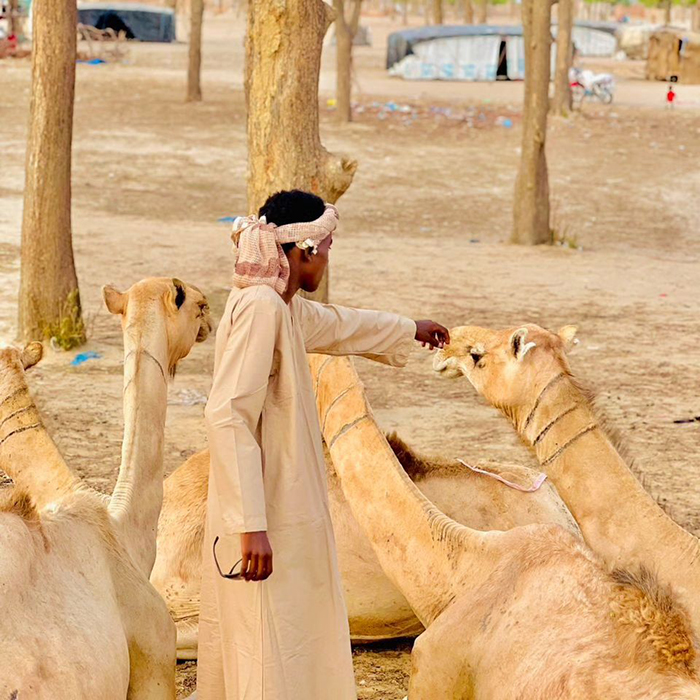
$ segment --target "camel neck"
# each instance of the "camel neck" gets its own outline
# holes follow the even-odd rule
[[[12,478],[17,487],[28,492],[37,508],[41,508],[73,490],[78,485],[78,480],[68,467],[53,441],[44,427],[23,375],[19,374],[5,377],[0,380],[0,468]]]
[[[165,420],[167,405],[167,377],[168,357],[164,322],[154,314],[147,329],[126,326],[124,334],[124,434],[118,479],[110,503],[110,512],[119,526],[125,546],[140,569],[149,576],[155,560],[157,524],[163,500],[163,451]]]
[[[315,359],[313,363],[322,430],[345,496],[356,519],[365,532],[386,574],[402,592],[420,620],[428,626],[461,592],[480,585],[499,563],[499,556],[494,547],[488,547],[489,534],[472,531],[447,517],[423,496],[399,464],[373,418],[360,381],[350,360],[346,358]]]
[[[555,484],[561,496],[576,519],[588,544],[614,567],[644,566],[659,573],[661,580],[675,585],[684,580],[700,589],[700,547],[697,539],[674,522],[645,490],[625,462],[602,427],[588,399],[568,375],[558,380],[543,393],[527,426],[520,435],[535,449],[538,460]],[[700,601],[685,601],[696,620],[696,625],[700,624]]]

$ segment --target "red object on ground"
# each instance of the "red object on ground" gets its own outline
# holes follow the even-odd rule
[[[671,103],[675,100],[676,94],[671,87],[668,91],[667,94],[667,102]]]

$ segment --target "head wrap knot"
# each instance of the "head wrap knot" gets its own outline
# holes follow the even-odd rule
[[[258,285],[267,285],[273,287],[280,295],[286,291],[290,273],[289,263],[282,247],[285,243],[294,243],[302,249],[311,249],[314,254],[320,243],[335,231],[339,218],[338,210],[332,205],[326,203],[324,212],[316,221],[295,223],[278,226],[273,223],[267,223],[266,217],[247,216],[235,218],[233,225],[232,239],[237,250],[237,259],[235,264],[233,281],[234,285],[240,288]]]

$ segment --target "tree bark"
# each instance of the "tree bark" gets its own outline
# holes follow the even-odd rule
[[[692,31],[696,32],[700,31],[700,3],[696,2],[691,9],[692,14],[691,17],[691,21]]]
[[[201,57],[202,29],[204,5],[203,0],[191,0],[190,9],[189,64],[188,62],[187,91],[186,101],[190,102],[202,100],[201,84]]]
[[[248,211],[257,211],[267,197],[277,191],[298,188],[316,193],[329,203],[335,203],[351,184],[357,165],[355,160],[330,154],[321,144],[319,130],[318,87],[323,37],[334,18],[331,8],[321,0],[288,0],[283,5],[276,0],[249,0],[246,45],[245,89],[247,106],[248,174]],[[314,298],[327,298],[327,285]]]
[[[7,8],[9,21],[8,22],[9,36],[15,35],[19,38],[20,31],[19,8],[19,0],[10,0]]]
[[[85,331],[82,319],[77,277],[73,257],[71,223],[71,155],[75,80],[77,8],[75,0],[33,0],[33,14],[32,83],[29,122],[21,245],[21,263],[19,309],[19,335],[25,340],[55,337],[60,344],[68,349],[85,341]]]
[[[335,25],[336,49],[336,112],[338,120],[342,122],[350,122],[352,118],[351,96],[352,88],[352,57],[354,40],[359,28],[361,5],[361,0],[350,0],[351,14],[349,20],[345,14],[346,7],[345,0],[333,0],[334,9],[336,14]]]
[[[478,0],[478,13],[477,24],[487,24],[488,18],[488,0]]]
[[[474,9],[472,0],[463,0],[463,18],[465,24],[474,24]]]
[[[568,116],[572,108],[572,97],[570,85],[569,72],[572,64],[573,50],[572,38],[574,6],[573,8],[573,0],[558,0],[558,24],[555,79],[554,83],[554,96],[552,106],[552,112],[557,115]]]
[[[525,51],[525,88],[521,163],[517,177],[515,189],[513,243],[533,245],[552,242],[549,224],[549,197],[548,176],[545,150],[550,72],[551,27],[551,5],[549,0],[523,0],[522,11]]]
[[[433,20],[434,24],[439,25],[443,24],[444,20],[443,13],[443,7],[442,0],[432,0],[432,12]]]
[[[665,0],[665,18],[664,20],[666,25],[672,25],[672,0]]]

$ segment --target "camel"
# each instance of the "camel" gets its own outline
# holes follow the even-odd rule
[[[590,394],[583,389],[572,375],[566,353],[575,341],[576,327],[566,326],[556,334],[535,325],[525,325],[520,328],[497,330],[474,327],[462,327],[451,330],[451,344],[434,357],[434,369],[442,375],[466,377],[479,394],[508,417],[525,443],[533,448],[539,462],[553,481],[579,524],[585,541],[611,567],[635,568],[641,566],[655,572],[662,584],[672,586],[689,611],[696,635],[700,635],[700,544],[697,538],[677,525],[646,491],[625,462],[592,405]]]
[[[175,700],[175,628],[165,604],[148,580],[155,553],[155,533],[162,495],[162,451],[168,377],[197,341],[204,341],[211,329],[208,306],[201,292],[174,279],[149,279],[137,284],[123,294],[108,286],[103,293],[110,312],[121,315],[125,342],[125,375],[124,386],[125,436],[119,476],[111,498],[94,491],[70,473],[41,423],[28,391],[24,371],[41,359],[41,344],[31,344],[23,351],[11,347],[0,351],[0,467],[17,480],[17,486],[3,490],[0,505],[0,588],[3,592],[4,612],[0,625],[0,650],[4,669],[0,677],[0,697],[45,700],[83,700],[125,698],[129,700]],[[35,505],[32,490],[33,478],[41,496]],[[23,452],[25,456],[14,469],[14,459]],[[39,446],[48,447],[47,455],[35,450]],[[42,473],[32,478],[32,469]]]
[[[440,512],[418,489],[404,471],[375,422],[351,360],[316,356],[312,362],[318,409],[324,437],[350,508],[369,540],[387,577],[400,589],[427,630],[415,641],[408,697],[412,700],[565,700],[698,700],[700,688],[695,669],[696,651],[687,613],[667,588],[660,586],[648,571],[635,575],[621,570],[611,573],[582,541],[558,525],[540,524],[517,527],[508,531],[480,531],[461,525]]]
[[[159,520],[157,557],[150,580],[166,601],[177,626],[178,659],[196,659],[200,592],[200,569],[209,472],[209,451],[204,451],[192,456],[165,481],[163,508]],[[396,436],[391,435],[388,442],[417,487],[451,517],[476,529],[506,530],[519,525],[542,522],[556,523],[580,537],[574,520],[550,483],[546,482],[535,492],[523,493],[485,475],[466,469],[455,460],[427,460],[416,454]],[[364,643],[385,639],[416,636],[424,629],[405,598],[385,576],[369,543],[348,507],[330,458],[326,454],[329,482],[329,500],[353,643]],[[524,467],[487,464],[484,470],[526,488],[534,483],[539,473]]]

